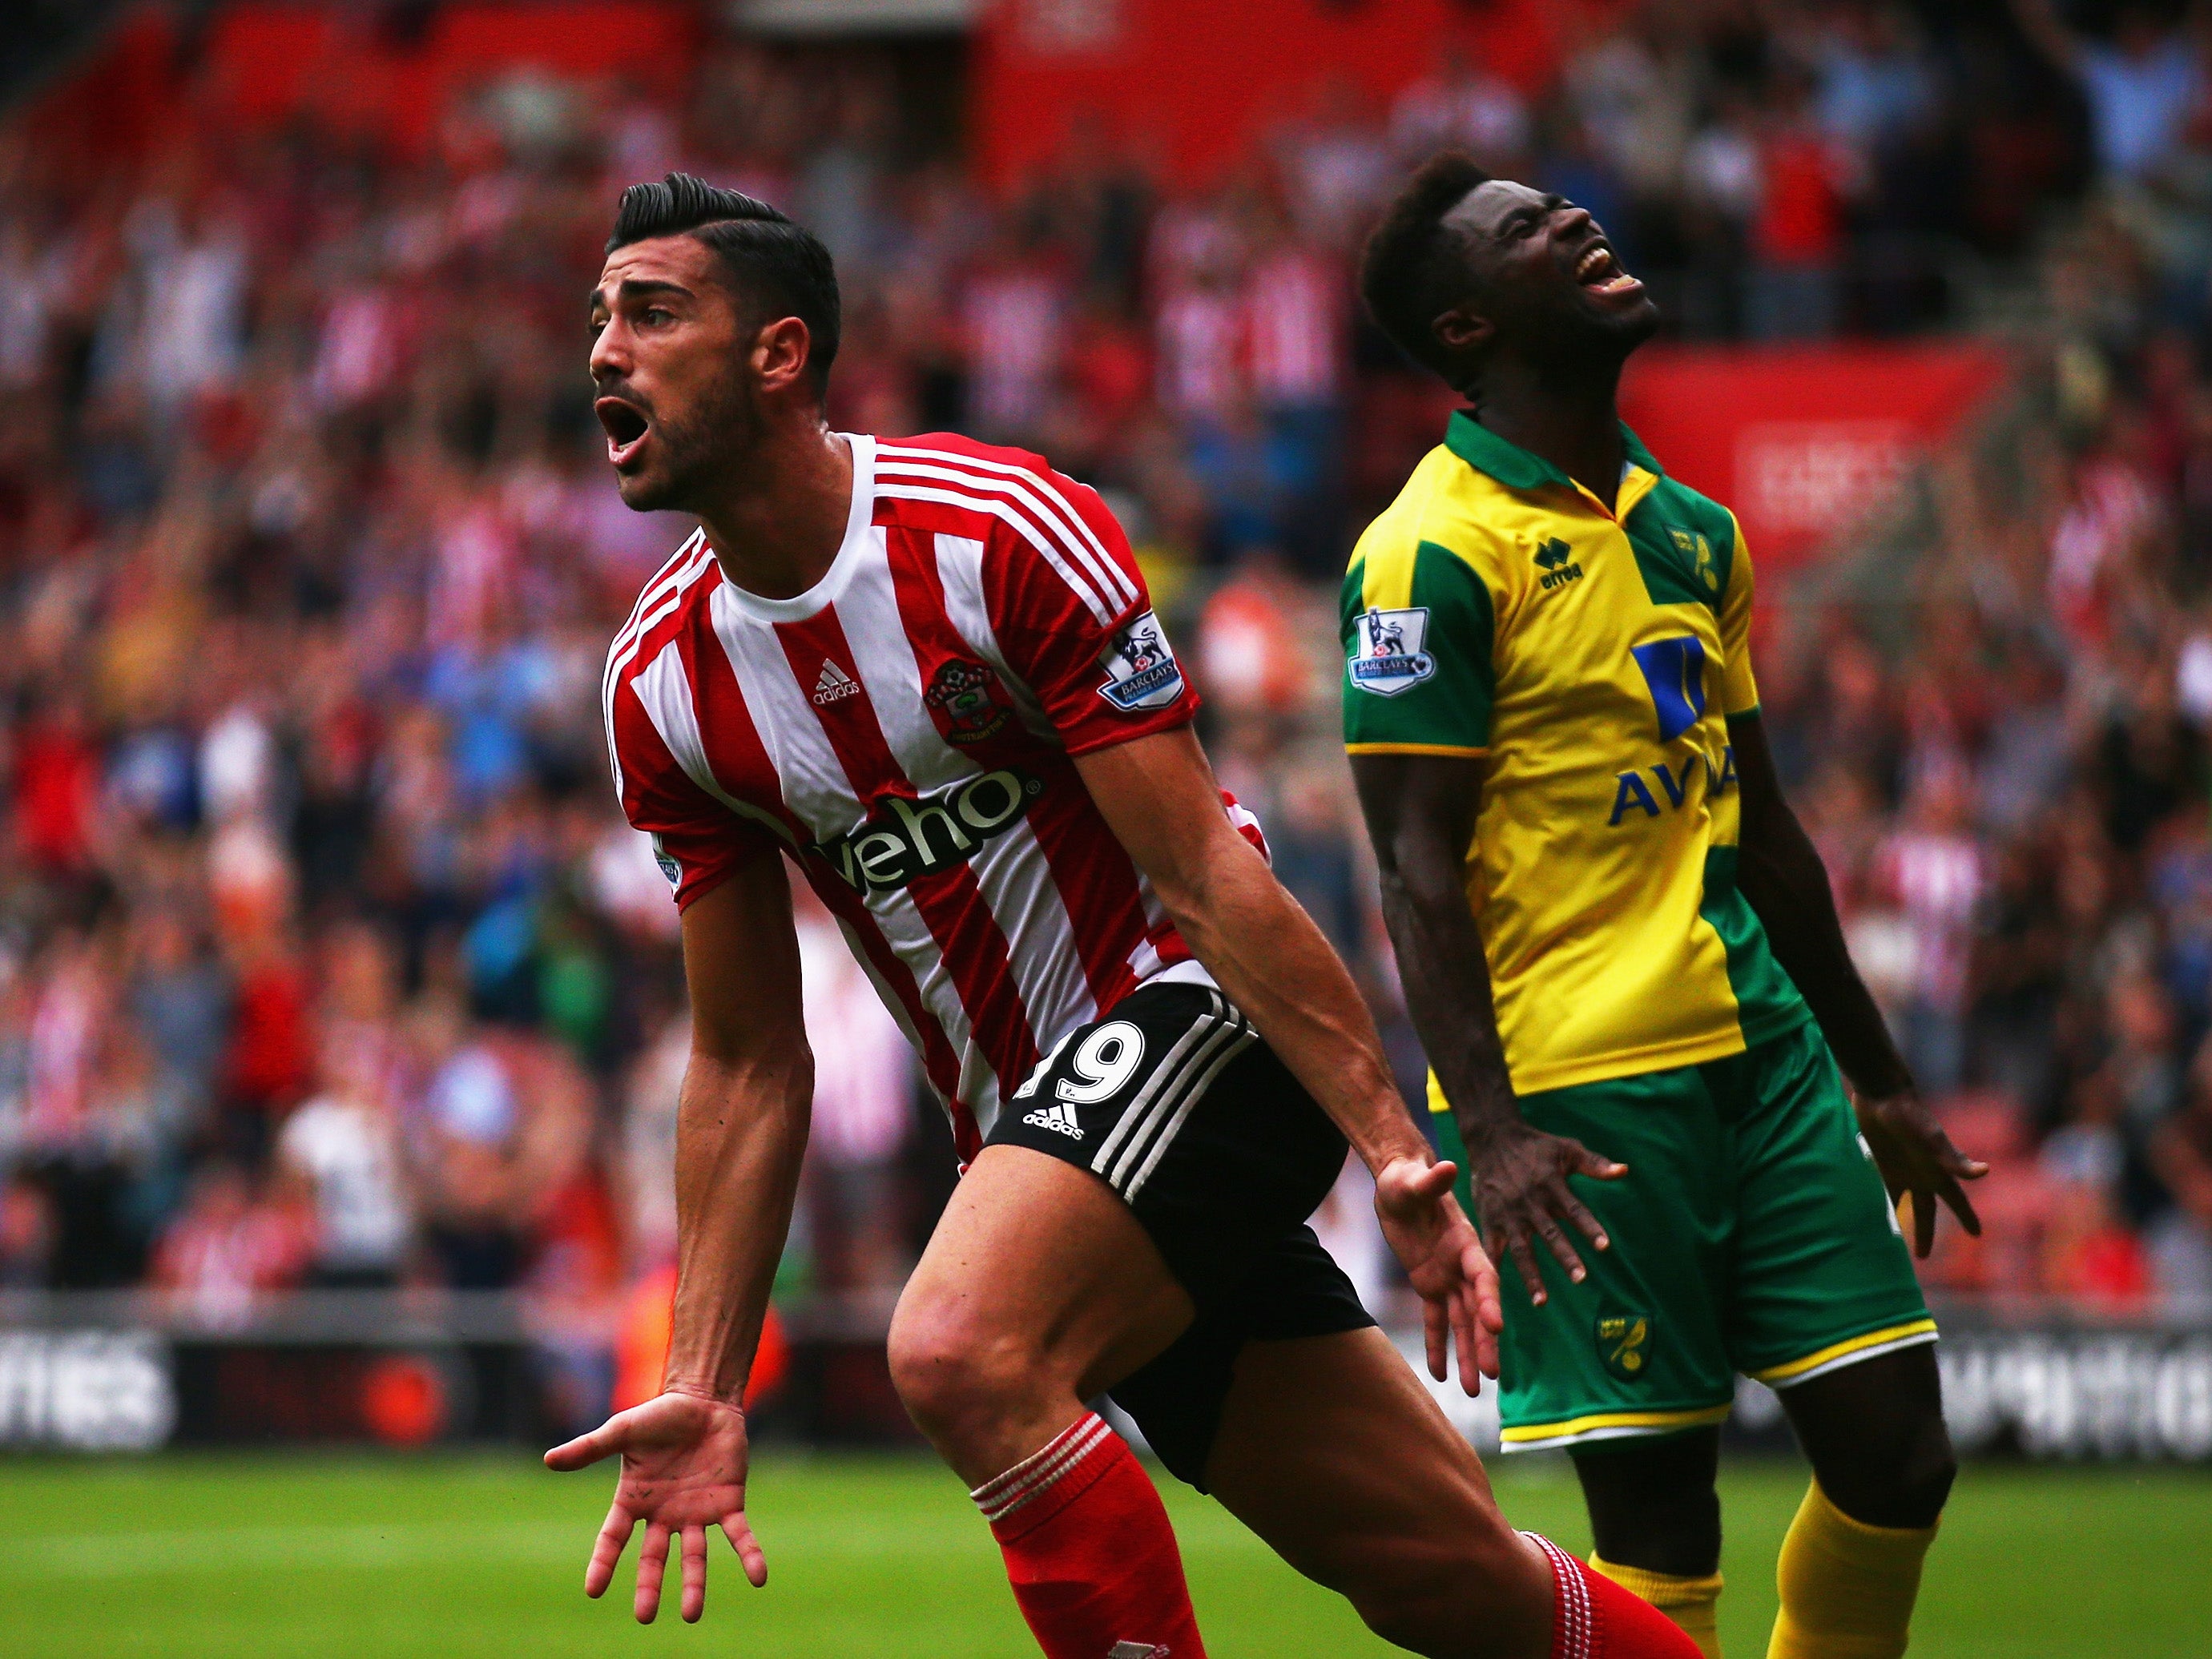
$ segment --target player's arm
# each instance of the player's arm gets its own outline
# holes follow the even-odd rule
[[[748,1448],[742,1401],[788,1224],[811,1109],[811,1060],[805,1039],[798,952],[787,882],[779,860],[760,856],[738,868],[684,910],[683,948],[692,1011],[692,1048],[679,1098],[676,1155],[678,1277],[662,1394],[546,1455],[550,1467],[568,1471],[621,1453],[621,1483],[586,1572],[587,1594],[602,1594],[636,1522],[645,1522],[635,1609],[641,1623],[654,1618],[671,1534],[682,1540],[683,1618],[695,1621],[704,1609],[707,1528],[720,1523],[756,1586],[765,1581],[765,1559],[744,1516]]]
[[[1535,1130],[1522,1116],[1504,1058],[1482,942],[1464,890],[1464,850],[1472,843],[1486,762],[1473,757],[1370,752],[1351,757],[1354,779],[1378,862],[1383,916],[1395,949],[1409,1013],[1467,1146],[1476,1203],[1492,1253],[1510,1253],[1534,1303],[1547,1300],[1531,1239],[1540,1239],[1577,1282],[1586,1273],[1563,1222],[1572,1224],[1601,1249],[1609,1246],[1604,1231],[1565,1183],[1572,1173],[1614,1179],[1626,1170],[1576,1142]]]
[[[1193,732],[1182,726],[1079,756],[1076,764],[1093,799],[1194,954],[1340,1128],[1376,1178],[1378,1216],[1425,1304],[1431,1370],[1441,1380],[1446,1328],[1456,1342],[1462,1383],[1473,1393],[1477,1374],[1496,1375],[1495,1334],[1502,1322],[1492,1268],[1449,1192],[1455,1168],[1437,1162],[1399,1093],[1370,1016],[1348,973],[1319,929],[1222,811],[1218,785]]]
[[[1782,793],[1760,719],[1755,711],[1729,719],[1729,729],[1741,791],[1741,823],[1738,884],[1763,925],[1774,954],[1811,1008],[1842,1070],[1853,1085],[1859,1121],[1893,1197],[1912,1194],[1917,1253],[1924,1257],[1933,1245],[1937,1199],[1950,1207],[1970,1233],[1979,1234],[1979,1221],[1960,1182],[1984,1174],[1987,1166],[1960,1153],[1921,1099],[1876,1005],[1850,957],[1823,861]]]

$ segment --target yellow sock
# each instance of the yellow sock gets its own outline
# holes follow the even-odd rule
[[[1814,1480],[1810,1486],[1783,1544],[1777,1568],[1781,1606],[1771,1634],[1766,1659],[1897,1659],[1905,1653],[1924,1557],[1937,1528],[1900,1529],[1874,1527],[1856,1521],[1838,1511]]]
[[[1608,1562],[1594,1553],[1587,1560],[1591,1569],[1625,1588],[1667,1614],[1696,1644],[1704,1659],[1722,1659],[1717,1626],[1717,1602],[1724,1584],[1720,1573],[1695,1577],[1668,1575]]]

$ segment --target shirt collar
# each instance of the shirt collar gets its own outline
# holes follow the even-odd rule
[[[1548,483],[1575,489],[1574,483],[1553,464],[1510,441],[1480,422],[1471,410],[1459,410],[1449,417],[1445,439],[1446,446],[1463,461],[1511,489],[1528,491]],[[1664,476],[1660,465],[1633,432],[1623,422],[1620,426],[1626,462],[1658,477]]]

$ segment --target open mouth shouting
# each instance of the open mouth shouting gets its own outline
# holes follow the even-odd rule
[[[1585,289],[1597,295],[1610,296],[1640,291],[1644,284],[1622,268],[1609,245],[1601,240],[1593,243],[1577,260],[1573,270],[1574,281]]]
[[[607,436],[609,461],[618,471],[626,471],[641,459],[643,447],[652,431],[647,416],[633,404],[619,397],[603,396],[596,399],[592,409]]]

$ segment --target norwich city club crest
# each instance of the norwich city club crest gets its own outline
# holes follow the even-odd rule
[[[1718,592],[1719,579],[1711,547],[1706,537],[1702,533],[1670,526],[1669,534],[1678,551],[1694,560],[1697,575],[1709,591]]]
[[[1640,1313],[1601,1315],[1595,1323],[1595,1336],[1601,1359],[1609,1372],[1625,1381],[1638,1381],[1646,1372],[1650,1355],[1652,1322],[1649,1316]]]

